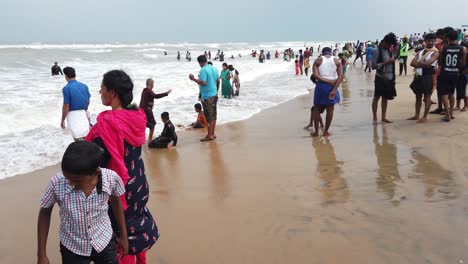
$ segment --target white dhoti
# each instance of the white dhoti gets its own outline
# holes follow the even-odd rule
[[[72,132],[73,138],[77,139],[86,137],[89,132],[89,126],[90,128],[89,121],[86,111],[84,110],[76,110],[74,111],[70,111],[67,116],[67,121],[68,129]]]

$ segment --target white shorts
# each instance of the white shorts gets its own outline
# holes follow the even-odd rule
[[[77,139],[86,137],[89,132],[89,126],[90,128],[89,121],[86,111],[84,110],[76,110],[74,111],[70,111],[67,116],[67,119],[68,129],[72,132],[73,138]]]

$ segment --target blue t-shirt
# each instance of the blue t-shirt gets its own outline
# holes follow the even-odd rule
[[[366,50],[366,56],[368,59],[372,59],[372,57],[374,49],[372,46],[368,46]]]
[[[88,89],[87,85],[84,84],[75,80],[71,80],[62,90],[64,100],[63,103],[69,105],[69,111],[80,110],[87,110],[89,100],[91,96]]]
[[[203,100],[210,98],[217,95],[218,94],[217,85],[218,73],[217,69],[212,66],[213,65],[206,64],[200,71],[199,77],[201,81],[205,81],[207,85],[199,85],[201,96]]]

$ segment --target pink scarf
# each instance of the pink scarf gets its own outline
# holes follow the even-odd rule
[[[97,122],[86,137],[86,141],[92,141],[100,137],[111,157],[107,167],[117,173],[122,180],[125,187],[129,179],[128,171],[125,165],[124,158],[124,141],[135,147],[139,147],[144,144],[145,140],[146,118],[144,112],[141,108],[136,111],[134,110],[111,110],[105,111],[98,115]],[[120,196],[122,204],[124,211],[127,207],[125,195]]]

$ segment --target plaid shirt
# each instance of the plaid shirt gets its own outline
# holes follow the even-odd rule
[[[88,197],[80,190],[76,189],[69,185],[67,180],[62,173],[59,173],[51,179],[40,204],[41,208],[50,208],[57,202],[60,207],[60,241],[65,247],[77,255],[90,256],[93,248],[99,253],[107,246],[111,239],[113,232],[108,214],[108,201],[111,195],[119,196],[125,193],[125,189],[119,176],[111,170],[101,169],[102,176],[98,184]]]

